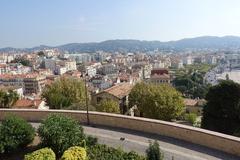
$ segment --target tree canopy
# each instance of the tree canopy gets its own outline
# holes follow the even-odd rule
[[[207,104],[205,105],[203,110],[202,127],[207,129],[224,133],[229,134],[235,134],[240,128],[240,85],[232,81],[223,81],[218,84],[218,85],[211,87],[209,91],[206,96]]]
[[[105,99],[101,101],[100,104],[96,107],[97,111],[103,112],[114,113],[120,113],[120,110],[118,102],[115,101],[110,99],[108,100]]]
[[[173,80],[173,84],[177,90],[181,92],[185,97],[194,98],[205,98],[206,95],[208,91],[209,87],[209,85],[204,83],[203,75],[199,73],[195,72],[192,72],[192,73],[184,75],[177,77]]]
[[[148,148],[146,151],[147,159],[148,160],[163,160],[164,156],[159,147],[159,143],[157,141],[151,142],[151,140]]]
[[[9,90],[8,92],[1,90],[0,91],[0,108],[8,108],[12,107],[19,98],[18,94],[14,91],[13,90]]]
[[[47,105],[52,109],[62,109],[62,108],[66,109],[70,106],[72,105],[76,105],[76,104],[81,106],[86,104],[85,103],[86,98],[84,82],[78,79],[70,78],[60,78],[60,79],[56,81],[52,84],[49,86],[45,87],[44,92],[43,90],[42,96],[46,101]]]
[[[18,57],[20,58],[17,58],[10,62],[13,63],[20,63],[24,66],[28,66],[31,67],[32,66],[31,62],[27,59],[22,57]]]
[[[183,111],[184,107],[183,99],[182,98],[180,93],[175,89],[169,85],[165,84],[157,85],[153,84],[139,83],[134,86],[129,96],[129,102],[130,106],[136,105],[141,113],[142,113],[144,117],[157,119],[170,121],[171,120],[180,116]]]

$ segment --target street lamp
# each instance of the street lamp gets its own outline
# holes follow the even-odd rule
[[[90,125],[89,115],[89,111],[88,100],[87,87],[87,78],[88,74],[87,73],[84,75],[82,75],[80,76],[84,78],[85,90],[86,102],[85,100],[87,112],[87,125]]]

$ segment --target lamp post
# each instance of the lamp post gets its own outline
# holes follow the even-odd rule
[[[87,125],[91,124],[90,123],[89,116],[89,111],[88,100],[87,87],[87,74],[86,74],[82,77],[84,78],[85,90],[85,95],[86,99],[85,104],[86,102],[87,116]]]

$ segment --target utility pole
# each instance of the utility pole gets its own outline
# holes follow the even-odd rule
[[[87,87],[87,74],[85,74],[84,78],[85,86],[85,90],[86,102],[87,116],[87,125],[90,125],[89,115],[89,111],[88,100]]]

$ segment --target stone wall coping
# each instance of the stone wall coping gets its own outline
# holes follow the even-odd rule
[[[124,118],[126,119],[140,121],[152,123],[165,125],[171,127],[179,128],[192,131],[199,132],[213,136],[214,136],[226,139],[240,143],[240,138],[238,137],[233,136],[221,133],[208,130],[195,127],[187,126],[188,125],[176,124],[176,123],[159,120],[146,118],[138,117],[133,117],[124,115],[107,113],[101,112],[89,111],[89,115],[96,115],[110,117],[120,118]],[[75,113],[84,114],[88,113],[86,111],[68,110],[47,110],[29,109],[6,109],[0,108],[0,112],[9,112],[7,111],[14,112],[39,112],[58,113]],[[91,120],[90,118],[90,122],[91,124]]]

